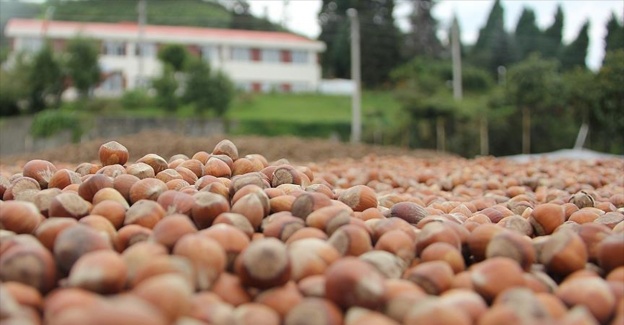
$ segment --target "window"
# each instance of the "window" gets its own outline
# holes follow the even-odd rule
[[[295,93],[300,92],[305,92],[310,90],[308,83],[304,82],[293,82],[290,87],[290,91]]]
[[[232,49],[231,56],[232,60],[237,61],[250,61],[251,59],[251,52],[249,48],[243,47],[233,47]]]
[[[23,38],[21,44],[21,50],[23,51],[32,53],[40,51],[43,47],[43,41],[41,38],[37,37],[26,37],[28,38]]]
[[[263,49],[261,52],[261,61],[275,63],[280,62],[280,51],[275,49]]]
[[[298,51],[292,51],[291,58],[293,63],[302,64],[308,63],[309,59],[309,57],[308,52],[300,50],[296,50]]]
[[[135,49],[135,54],[136,56],[147,57],[156,57],[156,48],[155,44],[151,43],[137,43]]]
[[[201,47],[201,56],[204,61],[209,62],[213,62],[218,60],[218,48],[215,46],[210,45],[206,45],[206,46]]]
[[[125,46],[125,42],[109,41],[105,41],[103,45],[103,54],[105,55],[118,56],[124,56],[126,52]]]
[[[122,91],[123,89],[123,77],[121,73],[114,73],[109,75],[107,79],[103,82],[101,88],[104,90],[112,92]]]

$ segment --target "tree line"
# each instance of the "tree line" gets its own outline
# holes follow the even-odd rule
[[[320,39],[328,45],[322,57],[323,75],[328,78],[350,78],[349,22],[345,9],[354,8],[359,11],[360,23],[363,87],[380,88],[395,92],[403,107],[401,114],[397,119],[401,125],[388,133],[387,142],[417,147],[435,147],[469,156],[480,154],[506,155],[521,152],[543,152],[572,146],[581,125],[589,126],[588,148],[624,154],[624,111],[623,92],[618,90],[624,67],[624,27],[613,13],[607,25],[607,34],[604,40],[606,54],[599,71],[590,71],[585,64],[588,51],[590,23],[586,20],[571,43],[564,43],[562,38],[565,18],[562,8],[558,6],[551,24],[543,29],[537,26],[535,11],[525,6],[512,32],[505,29],[504,10],[501,0],[495,0],[475,44],[461,44],[463,100],[455,100],[450,85],[452,78],[451,45],[439,39],[440,24],[431,13],[438,2],[434,0],[410,0],[413,10],[409,17],[410,31],[406,33],[399,32],[393,17],[395,0],[323,0],[318,17],[321,29]]]

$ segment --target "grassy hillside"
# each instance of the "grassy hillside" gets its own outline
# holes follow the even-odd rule
[[[3,32],[6,22],[12,18],[42,18],[48,6],[54,6],[53,20],[114,22],[127,21],[138,21],[137,0],[81,0],[75,1],[49,0],[42,4],[9,0],[0,0],[0,27],[2,32],[0,38],[0,48],[6,49],[7,44]],[[178,25],[220,28],[227,28],[261,30],[281,30],[280,26],[263,19],[247,14],[236,14],[214,1],[192,0],[148,0],[147,5],[147,24],[164,25]]]

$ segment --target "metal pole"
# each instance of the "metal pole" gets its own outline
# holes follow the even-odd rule
[[[351,78],[354,83],[354,90],[352,96],[352,114],[351,137],[351,142],[355,143],[359,143],[361,139],[361,131],[362,127],[361,122],[361,80],[360,45],[360,35],[358,13],[356,9],[350,8],[346,11],[350,19],[351,27]]]
[[[455,100],[461,100],[463,96],[462,84],[461,61],[461,55],[459,37],[459,28],[456,16],[453,19],[451,30],[452,51],[453,73],[453,92]]]

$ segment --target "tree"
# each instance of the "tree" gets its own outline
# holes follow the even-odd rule
[[[597,110],[595,112],[597,120],[601,125],[600,128],[604,135],[603,141],[604,149],[611,152],[620,154],[624,153],[624,114],[621,113],[624,106],[624,93],[621,88],[624,83],[624,49],[607,52],[604,62],[597,75],[597,83],[601,92]]]
[[[361,56],[362,72],[362,83],[364,87],[372,88],[380,86],[388,81],[390,72],[401,62],[399,46],[400,42],[399,31],[395,24],[393,15],[394,7],[394,0],[382,0],[368,1],[362,0],[357,3],[356,8],[359,12],[361,35]]]
[[[553,60],[544,60],[537,54],[533,54],[527,59],[516,64],[509,69],[506,92],[513,105],[521,112],[522,118],[522,151],[525,155],[531,152],[531,113],[548,114],[547,109],[552,108],[555,100],[560,91],[558,72],[558,63]]]
[[[158,59],[164,63],[162,64],[168,65],[172,68],[174,72],[178,72],[183,71],[189,59],[189,54],[187,49],[183,45],[177,44],[169,44],[161,49],[158,54]]]
[[[522,12],[516,26],[514,35],[518,58],[520,60],[527,58],[531,53],[540,51],[539,44],[536,40],[540,39],[541,33],[536,24],[536,19],[535,12],[531,9],[525,7]]]
[[[589,37],[588,33],[590,24],[589,25],[589,21],[586,21],[581,28],[575,40],[568,45],[564,47],[560,59],[561,65],[563,70],[570,70],[576,67],[586,67],[585,61],[588,53]]]
[[[539,47],[543,57],[547,59],[556,58],[560,51],[562,46],[562,40],[564,20],[564,14],[561,5],[557,5],[557,10],[555,14],[553,23],[544,31],[542,35],[541,40]]]
[[[67,52],[68,56],[67,67],[68,73],[74,85],[82,98],[87,97],[90,91],[100,80],[100,76],[101,72],[98,63],[98,50],[95,42],[87,39],[78,37],[71,40],[70,41],[67,47]]]
[[[46,108],[51,101],[54,105],[58,104],[62,90],[62,73],[61,66],[57,59],[53,55],[52,48],[47,44],[34,56],[33,61],[32,68],[27,71],[28,75],[27,79],[30,93],[30,103],[29,107],[31,113],[36,113]]]
[[[473,47],[468,59],[474,65],[487,69],[493,76],[497,75],[499,66],[507,66],[514,62],[513,49],[512,51],[510,36],[504,29],[504,10],[499,0],[496,0],[490,12],[485,26],[480,29],[476,44]]]
[[[202,60],[196,59],[189,65],[187,78],[184,95],[184,100],[188,103],[195,105],[195,110],[199,113],[209,110],[213,110],[217,116],[223,116],[227,110],[233,96],[233,84],[227,76],[220,71],[212,72],[208,64]]]
[[[350,78],[350,23],[345,11],[350,8],[357,8],[360,24],[361,53],[362,57],[361,64],[367,68],[362,70],[362,82],[365,87],[378,87],[388,80],[390,71],[400,62],[400,54],[399,50],[400,36],[392,15],[394,8],[394,0],[324,0],[319,15],[319,20],[321,28],[320,40],[326,43],[327,48],[322,57],[323,72],[325,76],[337,78]]]
[[[321,62],[324,75],[329,78],[350,78],[350,70],[349,23],[346,14],[346,10],[352,7],[352,0],[323,0],[321,9],[318,15],[318,18],[321,29],[319,40],[324,42],[327,46],[326,51],[321,54]]]
[[[592,71],[578,67],[565,73],[562,77],[564,88],[563,96],[567,107],[571,109],[576,120],[583,126],[588,127],[590,133],[598,126],[596,122],[595,115],[600,94],[600,90],[596,81],[596,77]]]
[[[612,13],[611,17],[606,26],[607,30],[607,34],[605,36],[605,58],[607,52],[614,51],[620,49],[624,49],[624,24],[620,24],[616,15]]]
[[[174,70],[172,66],[168,64],[164,64],[163,71],[162,75],[158,78],[153,81],[153,86],[156,92],[156,102],[158,106],[163,108],[170,112],[177,110],[179,100],[176,93],[179,85],[176,79]]]
[[[413,11],[410,17],[411,30],[406,38],[406,42],[407,52],[409,56],[416,56],[420,55],[433,58],[441,58],[444,49],[437,36],[438,22],[432,15],[433,8],[436,4],[435,0],[413,0]]]

